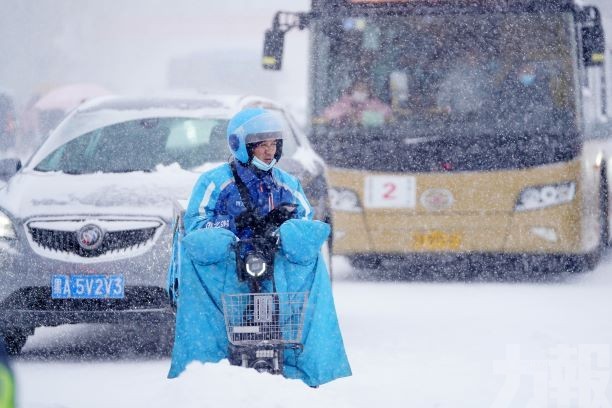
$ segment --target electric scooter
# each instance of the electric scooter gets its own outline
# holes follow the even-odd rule
[[[301,339],[308,297],[308,292],[287,293],[277,293],[274,281],[274,259],[280,244],[277,230],[281,223],[290,218],[295,208],[294,204],[285,206],[259,222],[255,228],[252,238],[237,241],[233,247],[236,257],[236,270],[239,281],[248,283],[249,293],[241,293],[223,294],[222,300],[226,329],[229,342],[229,360],[231,364],[274,374],[283,374],[283,357],[286,349],[302,349]]]

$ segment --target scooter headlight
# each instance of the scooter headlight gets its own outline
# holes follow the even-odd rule
[[[266,272],[267,266],[265,259],[258,254],[249,254],[246,258],[246,270],[249,275],[253,277],[260,277]]]

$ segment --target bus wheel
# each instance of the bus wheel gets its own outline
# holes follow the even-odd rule
[[[9,355],[18,355],[21,351],[25,344],[27,340],[28,335],[28,331],[20,328],[8,328],[3,330],[2,335],[5,343],[6,349]]]
[[[600,208],[599,215],[600,241],[596,249],[591,253],[585,256],[585,265],[587,270],[592,270],[596,268],[603,254],[609,243],[608,216],[608,192],[607,183],[605,177],[602,177],[602,184],[600,188],[599,201]]]
[[[356,269],[365,270],[376,270],[380,268],[382,263],[380,258],[375,255],[366,254],[364,255],[354,255],[349,257],[352,267]]]

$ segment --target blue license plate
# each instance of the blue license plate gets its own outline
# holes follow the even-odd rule
[[[57,299],[66,299],[70,298],[85,299],[107,299],[105,298],[119,299],[124,298],[124,279],[123,275],[52,275],[51,288],[52,298]]]

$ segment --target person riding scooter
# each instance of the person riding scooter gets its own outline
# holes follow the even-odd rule
[[[242,296],[257,292],[264,295],[260,299],[285,299],[292,294],[305,294],[304,309],[300,318],[300,327],[292,347],[280,353],[279,369],[274,372],[287,378],[300,379],[308,385],[314,387],[351,374],[336,314],[328,272],[320,248],[329,239],[330,225],[312,220],[313,212],[298,180],[275,166],[282,154],[284,122],[276,112],[258,108],[249,108],[238,113],[230,120],[227,130],[228,143],[232,157],[231,161],[202,174],[195,186],[184,216],[184,234],[175,232],[172,259],[169,269],[168,291],[176,306],[176,329],[169,378],[178,377],[192,361],[217,362],[223,359],[233,360],[231,343],[233,334],[254,333],[254,327],[239,327],[235,332],[226,322],[227,296]],[[255,285],[240,272],[258,249],[262,250],[260,259],[269,264],[271,273],[264,277],[261,262],[250,263],[262,272]],[[272,319],[265,321],[277,324],[283,334],[266,340],[285,341],[288,327],[268,313],[280,310],[263,301],[257,311],[261,323],[264,316]],[[258,246],[258,239],[274,236],[272,252]],[[269,323],[257,327],[265,330]],[[258,368],[249,364],[240,364],[246,367]]]
[[[275,166],[282,156],[283,133],[284,129],[282,120],[276,112],[260,108],[249,108],[240,112],[230,120],[227,131],[229,147],[233,157],[232,161],[202,174],[193,190],[185,215],[185,232],[203,228],[219,227],[228,229],[241,239],[251,237],[255,229],[264,227],[266,222],[272,218],[282,216],[285,207],[280,204],[293,204],[296,208],[290,218],[312,219],[313,211],[299,182],[296,178]]]

